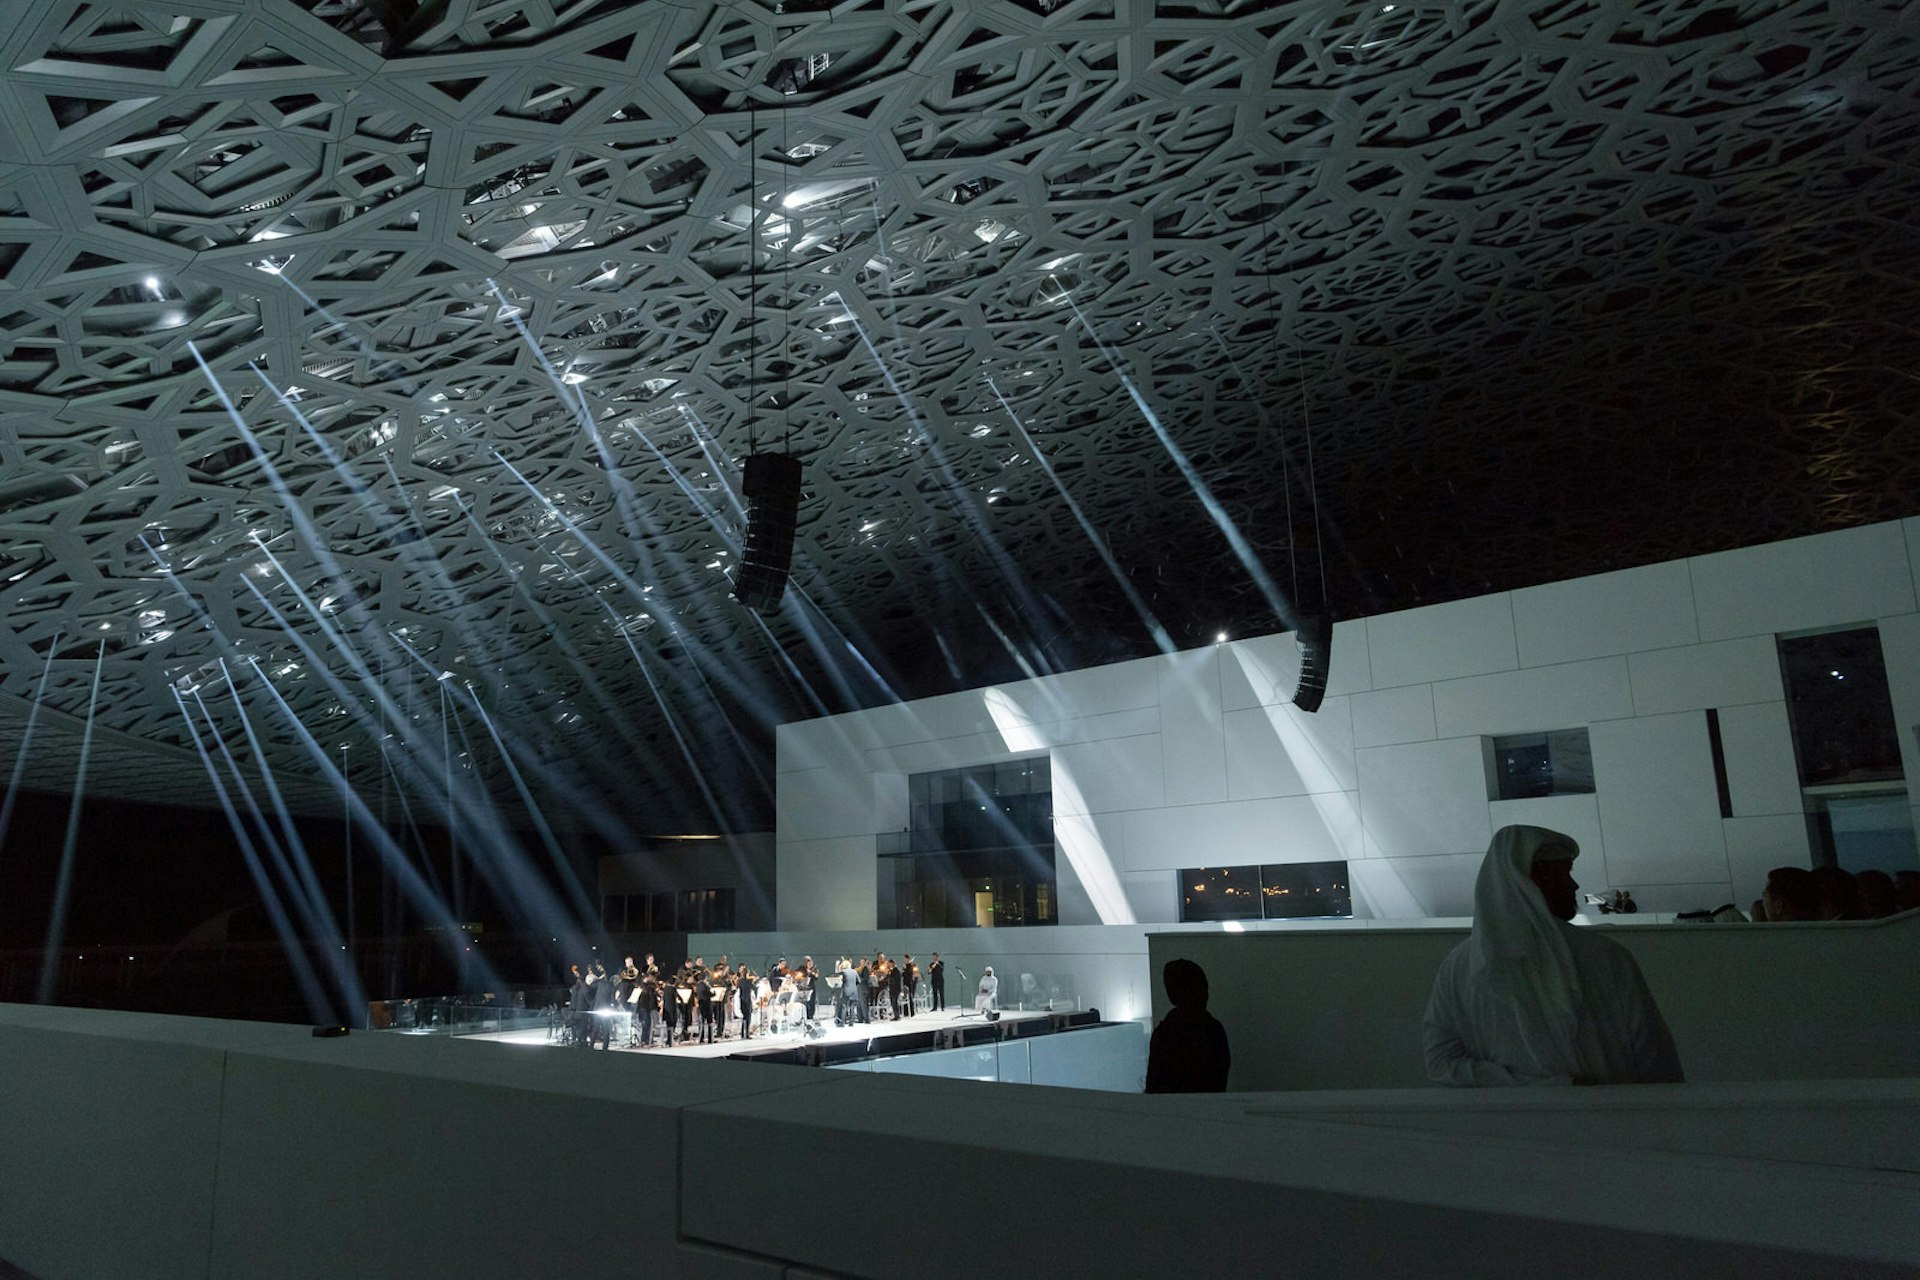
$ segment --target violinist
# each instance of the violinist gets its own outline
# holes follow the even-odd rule
[[[901,1017],[900,1004],[903,982],[903,975],[899,964],[889,961],[886,965],[885,984],[891,1019],[898,1021]]]
[[[920,968],[910,953],[902,961],[906,1002],[907,1016],[912,1017],[916,1011],[916,998],[920,977]]]

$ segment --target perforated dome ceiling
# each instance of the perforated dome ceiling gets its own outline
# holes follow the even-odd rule
[[[313,757],[340,758],[362,788],[472,772],[509,806],[524,787],[557,815],[609,806],[637,830],[769,822],[768,723],[1097,660],[1282,627],[1296,605],[1350,616],[1915,512],[1920,13],[1906,3],[1581,1],[1241,4],[1231,0],[833,4],[288,0],[130,5],[55,0],[17,7],[0,46],[0,726],[16,745],[38,701],[28,784],[70,789],[91,702],[90,791],[213,804],[201,744],[268,756],[294,804],[337,812],[339,789]],[[740,462],[753,449],[792,449],[806,466],[794,577],[782,614],[761,621],[729,595],[741,545]]]

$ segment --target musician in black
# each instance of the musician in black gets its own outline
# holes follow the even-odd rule
[[[591,986],[587,977],[577,965],[571,968],[573,980],[569,995],[569,1027],[572,1033],[573,1043],[583,1047],[590,1047],[589,1034],[590,1010],[592,997]],[[591,972],[590,965],[586,973]]]
[[[903,983],[901,965],[889,962],[886,971],[885,986],[892,1020],[899,1020],[901,1016],[900,1003]]]
[[[684,1000],[680,998],[680,990],[691,990],[694,985],[694,968],[689,964],[684,964],[676,976],[673,997],[676,1005],[680,1033],[678,1042],[683,1044],[691,1039],[694,1004],[691,998]]]
[[[911,1017],[915,1013],[917,989],[920,978],[920,971],[911,954],[907,954],[901,964],[904,982],[907,1016]]]
[[[930,999],[933,1009],[943,1011],[945,1007],[944,964],[937,950],[932,956],[928,971],[931,985]]]
[[[807,955],[803,960],[801,975],[801,984],[804,995],[805,1017],[810,1021],[815,1018],[819,973],[812,957]]]
[[[710,1044],[714,1042],[715,1015],[713,995],[714,991],[709,975],[704,969],[696,972],[694,987],[694,999],[700,1019],[700,1044]]]
[[[611,1034],[612,987],[603,964],[595,961],[588,975],[591,996],[590,1029],[590,1047],[605,1049],[609,1047]]]
[[[654,1016],[659,1000],[659,985],[654,975],[649,973],[642,977],[637,987],[639,996],[638,1003],[634,1006],[637,1023],[636,1041],[642,1048],[652,1048]]]

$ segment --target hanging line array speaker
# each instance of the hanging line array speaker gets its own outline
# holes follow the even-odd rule
[[[1320,709],[1328,681],[1332,622],[1331,617],[1323,614],[1301,619],[1295,638],[1301,652],[1301,663],[1293,705],[1302,712],[1313,713]]]
[[[789,574],[796,529],[801,483],[801,464],[798,457],[785,452],[751,453],[745,460],[743,489],[748,519],[742,563],[734,582],[734,597],[759,613],[777,611]]]

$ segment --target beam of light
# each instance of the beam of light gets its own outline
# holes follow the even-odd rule
[[[1270,726],[1300,780],[1329,840],[1342,858],[1359,860],[1364,854],[1364,838],[1358,804],[1358,782],[1349,752],[1325,746],[1318,738],[1331,730],[1334,722],[1318,715],[1310,718],[1287,703],[1274,703],[1262,708]],[[1290,688],[1298,682],[1297,658],[1292,672],[1266,667],[1248,644],[1226,646],[1252,688]]]
[[[855,312],[838,293],[830,296],[841,303],[867,351],[914,426],[917,436],[925,441],[929,452],[952,492],[963,494],[967,487],[939,441],[897,379]],[[1042,611],[1028,589],[1024,576],[991,529],[983,513],[976,504],[963,496],[955,504],[963,518],[987,552],[997,571],[1014,593],[1024,616],[1039,617]],[[1034,656],[1041,666],[1048,666],[1045,656],[1036,650]]]
[[[13,813],[24,775],[30,748],[63,632],[56,631],[54,635],[17,752],[8,789],[4,798],[0,800],[0,853],[4,853]]]
[[[694,678],[712,705],[720,726],[735,739],[741,758],[763,788],[768,785],[755,751],[745,742],[719,698],[707,682],[704,673],[711,666],[729,692],[749,707],[764,707],[766,702],[722,665],[713,664],[702,643],[680,629],[668,611],[650,606],[643,591],[598,545],[500,453],[494,449],[493,456],[530,491],[545,509],[574,536],[581,546],[628,590],[643,612],[663,625],[691,659]],[[616,631],[628,647],[684,752],[686,742],[651,672],[639,652],[624,622],[563,555],[555,558],[608,614]],[[714,799],[713,814],[724,826],[724,812]],[[712,795],[702,776],[700,784],[704,794]],[[689,764],[698,776],[701,772],[689,756]]]
[[[383,750],[383,758],[399,782],[402,763],[410,779],[399,784],[403,802],[410,792],[435,805],[452,841],[464,809],[450,790],[443,796],[435,792],[418,729],[411,716],[393,704],[383,685],[374,684],[375,706],[384,703],[395,733],[388,733],[365,708],[272,602],[248,581],[245,585],[279,625],[368,738],[384,743],[391,738],[402,747],[398,765]],[[381,823],[378,830],[368,832],[406,896],[424,918],[441,926],[441,943],[455,962],[465,964],[460,944],[460,916],[456,907],[451,908],[437,879],[424,880]],[[309,751],[322,751],[302,724],[297,727],[304,741],[312,742]],[[278,701],[284,701],[263,675],[262,680]],[[457,844],[452,855],[457,859]]]
[[[186,723],[188,731],[239,848],[289,962],[295,982],[305,1003],[310,1018],[317,1023],[337,1023],[340,1019],[330,1005],[306,955],[278,892],[267,873],[259,851],[233,803],[231,797],[212,760],[193,717],[178,690],[168,686],[176,705]]]
[[[1038,463],[1097,552],[1113,578],[1135,610],[1157,648],[1164,654],[1177,653],[1177,646],[1115,559],[1107,543],[1072,496],[1049,460],[1029,434],[1022,420],[990,376],[986,382],[1005,412],[1026,450]]]
[[[52,1004],[58,986],[60,950],[63,941],[82,806],[93,735],[95,713],[106,653],[106,641],[102,639],[96,660],[68,820],[63,840],[61,859],[37,997],[40,1004]]]
[[[796,582],[791,582],[797,601],[791,606],[783,605],[783,612],[791,611],[794,622],[837,675],[838,664],[832,661],[835,655],[826,633],[838,642],[838,649],[851,658],[887,701],[898,702],[903,700],[892,683],[875,668],[862,647],[841,628],[805,587]],[[850,688],[843,688],[847,705],[862,705]],[[858,630],[858,624],[849,613],[849,624]]]
[[[457,939],[461,936],[461,922],[446,910],[445,903],[430,891],[417,871],[364,803],[350,787],[343,792],[348,796],[362,831],[373,839],[404,889],[419,909],[443,929],[450,954],[464,966],[478,966],[481,977],[491,985],[497,985],[497,977],[483,956],[468,961]],[[252,666],[258,680],[273,700],[283,719],[295,733],[328,781],[339,783],[338,770],[330,756],[255,662]],[[365,998],[362,992],[357,1007],[365,1009]]]
[[[487,729],[506,769],[569,897],[575,918],[583,922],[592,919],[596,914],[593,902],[567,858],[515,760],[514,754],[488,714],[484,705],[469,687],[457,686],[451,695],[457,703],[460,694],[464,692],[468,705],[476,712]],[[433,666],[402,638],[394,637],[395,642],[431,676],[435,673]],[[560,904],[552,903],[542,915],[561,918]],[[451,682],[440,682],[444,698]],[[468,744],[468,758],[474,758],[472,747]]]
[[[649,666],[629,633],[618,624],[618,618],[606,601],[593,591],[576,569],[561,559],[560,563],[570,572],[587,592],[615,621],[615,630],[625,644],[678,748],[684,764],[693,777],[709,813],[722,831],[731,828],[718,796],[713,793],[680,725],[679,719],[656,682]]]
[[[445,791],[437,794],[428,779],[419,730],[411,716],[394,706],[383,688],[375,686],[376,699],[388,702],[402,751],[401,758],[413,777],[412,790],[437,808],[449,835],[454,883],[454,901],[451,909],[436,882],[429,887],[382,826],[369,832],[384,858],[400,860],[389,865],[404,892],[424,917],[443,926],[443,943],[456,961],[466,963],[458,944],[463,892],[460,881],[459,832],[471,829],[476,846],[489,856],[477,864],[508,903],[518,903],[522,877],[510,869],[522,856],[511,839],[502,832],[497,817],[491,827],[473,827],[469,820],[479,803],[463,803],[452,784],[452,754],[443,739],[438,755],[443,768]],[[285,617],[250,581],[245,584],[369,736],[384,742],[387,736]],[[333,774],[332,762],[302,723],[295,725],[303,740]],[[538,927],[574,930],[546,915],[537,920]],[[286,704],[264,675],[260,678],[279,703]],[[296,583],[288,583],[298,596],[305,600]],[[486,808],[491,813],[491,800],[481,792]],[[364,804],[356,804],[355,813],[363,811]]]
[[[1088,335],[1124,385],[1136,406],[1215,524],[1225,537],[1234,554],[1263,595],[1269,608],[1291,630],[1298,630],[1300,623],[1290,602],[1283,595],[1229,514],[1214,496],[1202,476],[1172,438],[1114,351],[1099,336],[1081,309],[1071,291],[1066,291],[1065,298]]]
[[[527,489],[550,515],[575,538],[579,545],[627,591],[643,612],[664,628],[671,637],[680,643],[693,661],[696,676],[705,684],[704,672],[711,668],[724,687],[749,706],[760,700],[738,677],[710,659],[703,661],[705,646],[684,632],[670,611],[649,601],[641,586],[612,559],[604,549],[554,503],[499,451],[489,450],[495,459]],[[565,566],[579,578],[578,570]]]
[[[717,479],[719,490],[727,497],[734,519],[743,524],[748,517],[742,495],[722,479],[726,470],[710,445],[709,438],[713,433],[695,411],[682,400],[678,404],[683,419],[687,422],[694,441],[698,445],[712,475]]]
[[[342,956],[343,941],[341,931],[276,778],[264,746],[254,728],[236,681],[222,657],[218,662],[233,694],[232,702],[281,833],[281,840],[289,861],[306,895],[308,916],[326,950],[342,1000],[349,1009],[365,1009],[365,993],[350,956]],[[254,661],[251,666],[263,686],[279,701],[279,696]]]
[[[1051,764],[1054,787],[1063,802],[1055,805],[1055,841],[1087,895],[1101,924],[1134,924],[1136,920],[1112,856],[1105,846],[1072,773],[1056,760]],[[1029,753],[1049,745],[1035,720],[1008,691],[995,687],[983,691],[983,704],[1009,751]]]

